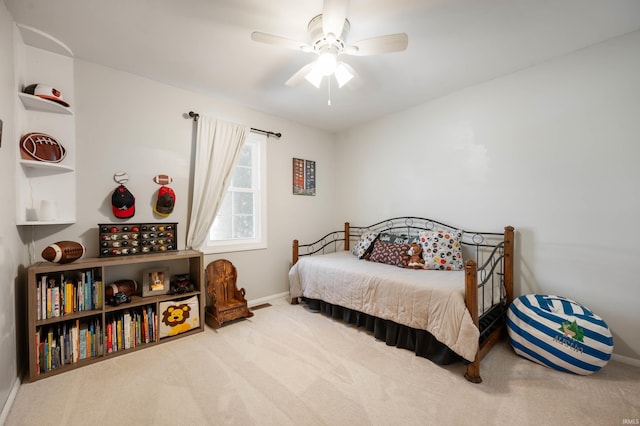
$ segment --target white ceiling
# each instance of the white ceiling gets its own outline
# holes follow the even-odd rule
[[[354,67],[365,83],[357,90],[331,88],[332,107],[327,106],[328,92],[326,82],[319,90],[305,82],[293,88],[283,85],[290,76],[315,57],[313,53],[305,53],[253,42],[250,38],[251,31],[259,31],[307,42],[307,22],[322,11],[323,0],[3,0],[16,21],[42,30],[64,42],[73,52],[75,57],[243,105],[317,128],[335,131],[422,103],[445,94],[531,66],[605,40],[640,29],[640,0],[351,0],[347,14],[351,27],[348,42],[393,33],[406,32],[410,42],[405,52],[365,57],[346,56],[344,60]]]

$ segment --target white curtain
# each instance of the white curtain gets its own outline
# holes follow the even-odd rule
[[[225,192],[229,184],[236,161],[249,130],[247,126],[231,123],[200,115],[197,121],[196,150],[193,192],[191,212],[187,233],[186,247],[190,249],[199,249],[205,240],[223,200]]]

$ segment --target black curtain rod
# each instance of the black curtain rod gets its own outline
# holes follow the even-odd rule
[[[282,137],[282,133],[278,132],[273,132],[259,129],[255,128],[249,128],[252,132],[264,134],[268,137],[272,136],[278,138]],[[192,111],[189,111],[188,116],[194,120],[195,122],[199,118],[199,114]]]

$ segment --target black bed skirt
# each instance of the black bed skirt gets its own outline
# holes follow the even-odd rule
[[[364,327],[367,331],[371,332],[376,339],[384,341],[387,345],[414,351],[416,355],[426,358],[439,365],[444,365],[465,360],[442,343],[427,331],[413,328],[398,324],[392,321],[383,319],[316,299],[303,298],[302,299],[308,306],[310,310],[318,311],[335,319],[339,319],[348,324],[352,324],[358,327]]]

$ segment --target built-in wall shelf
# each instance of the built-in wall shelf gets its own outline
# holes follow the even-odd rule
[[[61,92],[62,98],[72,106],[74,105],[74,62],[71,50],[59,40],[39,30],[16,22],[14,29],[14,42],[16,62],[15,82],[17,121],[17,140],[12,143],[18,145],[22,136],[28,133],[37,132],[50,135],[64,147],[66,154],[63,160],[58,162],[35,161],[22,154],[22,150],[17,150],[16,161],[20,166],[16,168],[16,225],[66,225],[76,223],[76,162],[75,117],[72,109],[57,102],[22,92],[24,88],[32,84],[41,84],[54,87]]]
[[[18,23],[16,25],[25,44],[64,56],[73,57],[71,49],[59,40],[52,36],[40,30],[23,24]]]
[[[64,220],[42,221],[35,220],[33,221],[21,221],[17,223],[17,225],[22,226],[26,226],[33,225],[37,226],[46,225],[70,225],[75,223],[76,219],[74,218],[75,219]]]
[[[25,93],[20,92],[18,95],[23,104],[26,108],[30,110],[47,112],[61,114],[72,115],[73,113],[71,109],[60,104],[56,102]]]
[[[26,169],[41,170],[45,170],[49,172],[60,173],[73,172],[74,168],[70,166],[63,164],[59,163],[41,162],[43,161],[25,160],[24,159],[19,161],[20,165]]]

